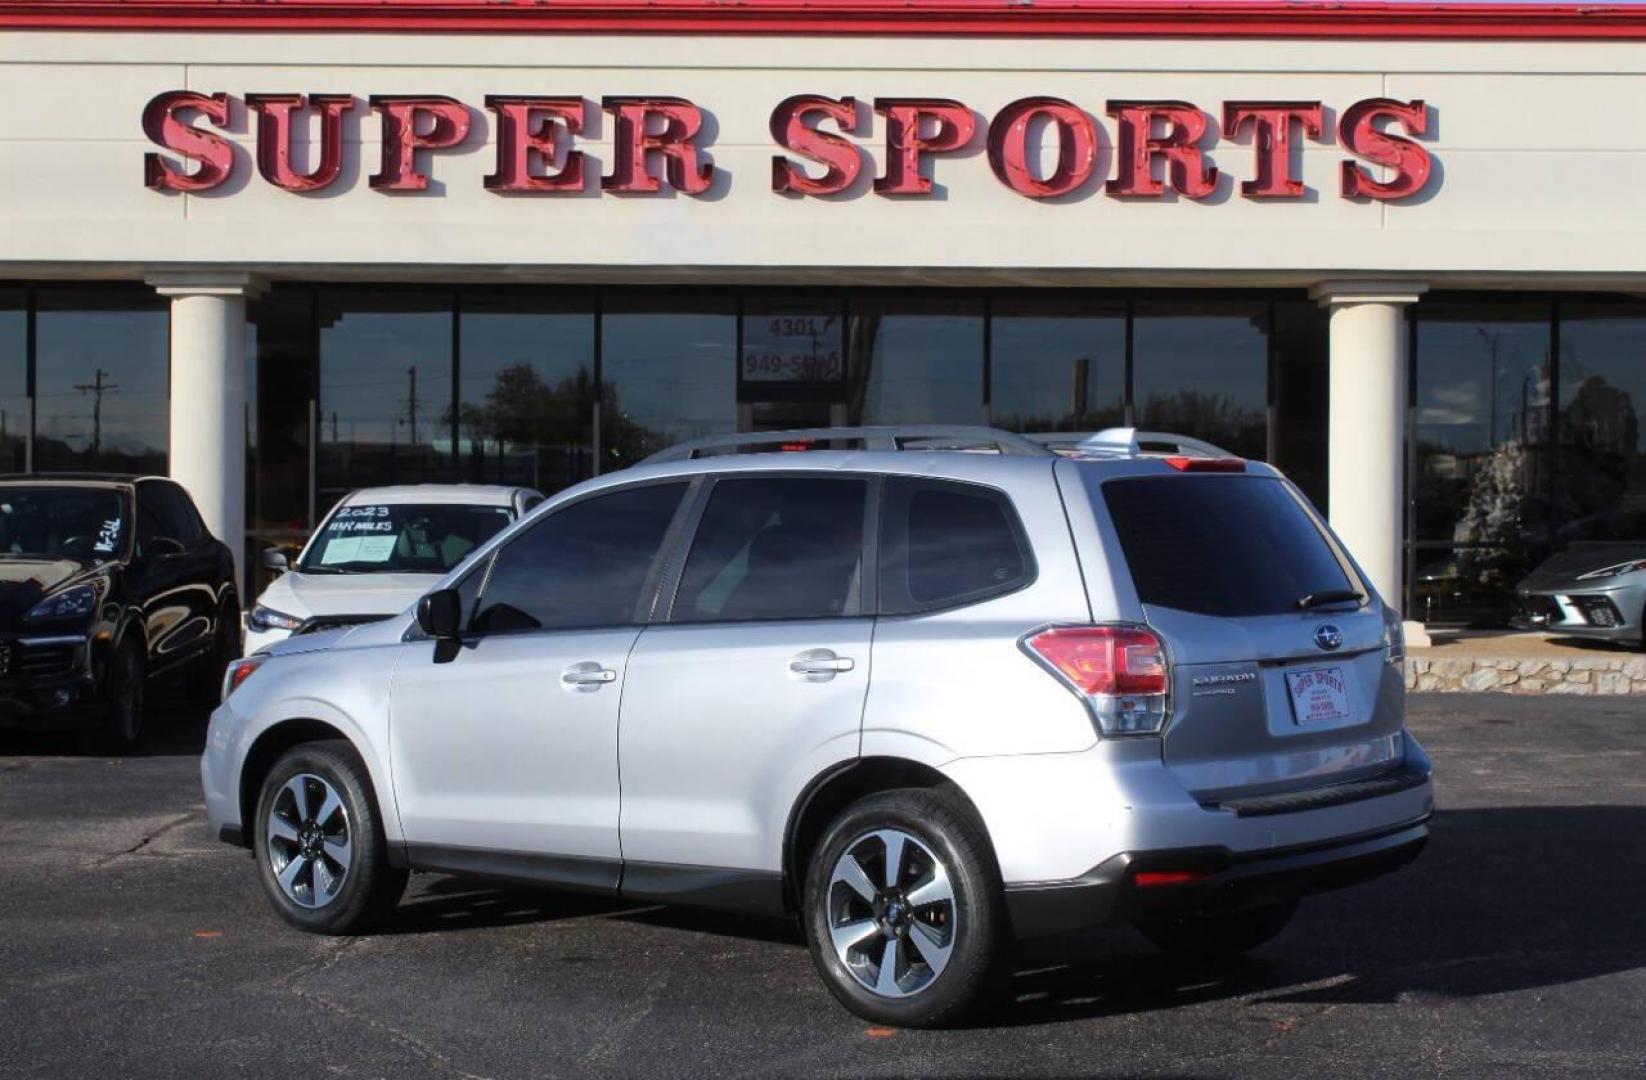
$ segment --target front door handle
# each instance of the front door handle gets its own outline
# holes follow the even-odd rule
[[[851,671],[855,668],[855,661],[851,658],[839,656],[829,649],[814,649],[803,652],[792,658],[789,664],[789,672],[803,677],[810,681],[824,681],[838,674]]]
[[[572,691],[589,692],[597,690],[603,685],[614,682],[618,676],[615,670],[602,667],[598,662],[588,661],[571,665],[562,673],[561,681],[564,688]]]

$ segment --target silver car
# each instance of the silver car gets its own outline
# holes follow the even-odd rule
[[[1127,431],[1056,450],[992,429],[913,428],[790,432],[695,442],[562,493],[498,536],[401,617],[344,631],[291,639],[230,669],[201,764],[208,813],[223,840],[250,847],[268,900],[290,924],[322,933],[357,933],[389,915],[413,871],[483,875],[606,894],[799,916],[823,981],[845,1006],[875,1023],[952,1024],[1003,985],[1013,940],[1113,923],[1131,923],[1162,948],[1203,956],[1241,953],[1279,933],[1304,895],[1383,874],[1411,861],[1425,842],[1432,801],[1429,759],[1404,727],[1401,625],[1306,500],[1270,466],[1219,455],[1149,452]]]
[[[1574,544],[1537,567],[1516,586],[1516,615],[1512,622],[1520,628],[1617,642],[1642,647],[1646,642],[1646,543],[1591,542]]]

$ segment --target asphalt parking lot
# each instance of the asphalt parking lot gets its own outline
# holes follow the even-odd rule
[[[1646,701],[1445,696],[1412,699],[1412,721],[1442,770],[1432,844],[1414,868],[1360,889],[1314,899],[1282,937],[1239,965],[1210,969],[1165,961],[1126,930],[1059,942],[1020,958],[1012,1001],[964,1032],[902,1032],[868,1027],[836,1006],[816,977],[801,940],[788,925],[418,877],[388,931],[355,940],[314,938],[286,928],[266,907],[245,854],[215,842],[204,825],[194,758],[204,718],[179,716],[136,758],[114,762],[19,738],[0,741],[0,1076],[152,1077],[909,1076],[1613,1076],[1646,1073]]]

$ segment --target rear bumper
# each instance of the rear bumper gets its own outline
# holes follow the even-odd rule
[[[1158,915],[1225,912],[1276,903],[1369,880],[1405,866],[1419,855],[1429,834],[1426,817],[1371,835],[1252,854],[1239,854],[1220,847],[1117,854],[1078,878],[1066,881],[1008,885],[1005,895],[1013,930],[1020,937],[1045,936]]]

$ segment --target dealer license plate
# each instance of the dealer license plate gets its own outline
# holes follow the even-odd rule
[[[1350,719],[1350,712],[1343,668],[1335,666],[1285,673],[1296,722],[1303,725]]]

